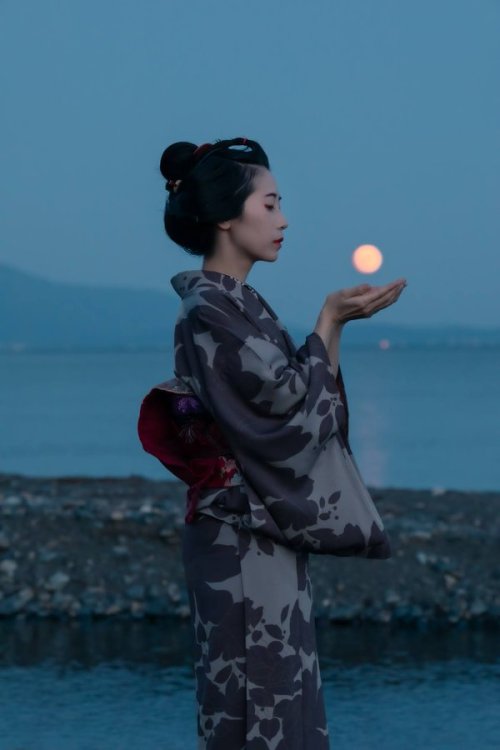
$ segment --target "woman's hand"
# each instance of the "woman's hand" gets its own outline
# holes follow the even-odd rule
[[[342,325],[351,320],[370,317],[377,312],[395,303],[399,297],[403,289],[407,284],[405,278],[401,278],[382,286],[372,286],[368,284],[364,284],[330,293],[326,299],[323,310],[331,324]]]

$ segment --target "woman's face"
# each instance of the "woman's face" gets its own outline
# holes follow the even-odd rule
[[[254,190],[245,201],[241,216],[228,222],[228,235],[237,252],[253,260],[264,260],[273,261],[278,257],[280,245],[275,241],[283,238],[285,229],[288,223],[280,207],[281,199],[276,181],[269,170],[261,167],[254,179]]]

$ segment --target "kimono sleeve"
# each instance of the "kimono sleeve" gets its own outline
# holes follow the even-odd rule
[[[296,473],[307,473],[323,445],[346,424],[346,411],[324,342],[316,332],[309,333],[303,345],[292,354],[287,352],[280,328],[274,321],[268,319],[262,325],[247,315],[230,296],[218,291],[209,298],[192,307],[176,328],[176,376],[188,379],[192,388],[219,425],[229,444],[241,458],[246,456],[284,468],[288,466]]]

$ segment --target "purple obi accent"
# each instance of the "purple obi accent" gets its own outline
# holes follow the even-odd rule
[[[196,396],[184,395],[175,395],[172,399],[172,408],[174,416],[183,417],[187,417],[194,414],[207,414],[207,412],[201,401]]]

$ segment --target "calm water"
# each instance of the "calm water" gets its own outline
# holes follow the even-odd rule
[[[349,403],[352,447],[366,482],[373,486],[428,487],[496,490],[500,488],[500,349],[351,349],[346,347],[340,354]],[[142,451],[135,430],[140,402],[151,386],[172,376],[172,352],[139,353],[49,354],[0,354],[0,470],[36,475],[117,475],[141,474],[153,478],[173,478],[160,463]]]
[[[0,749],[10,750],[196,750],[194,682],[190,658],[190,633],[188,624],[120,623],[4,623],[0,624]],[[497,750],[500,746],[500,654],[498,633],[463,630],[440,633],[392,630],[384,627],[334,628],[318,624],[318,644],[332,750],[408,750]]]

